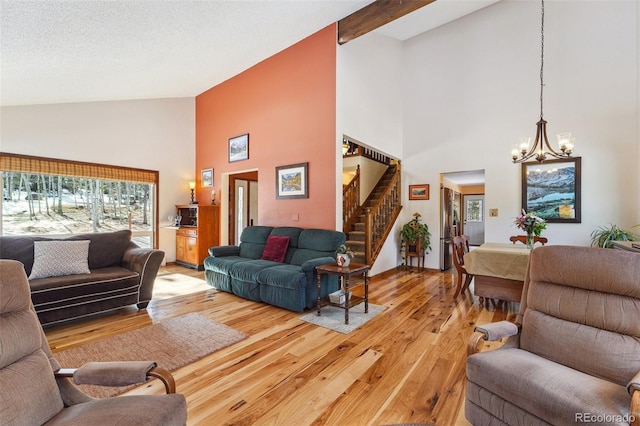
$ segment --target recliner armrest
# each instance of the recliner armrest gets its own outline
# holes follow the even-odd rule
[[[89,384],[103,386],[123,386],[147,382],[146,381],[151,378],[157,378],[163,382],[167,393],[175,393],[175,381],[172,375],[168,371],[157,366],[155,362],[149,361],[131,361],[127,362],[90,362],[77,369],[61,369],[55,372],[55,377],[66,377],[73,378],[74,384]]]
[[[640,426],[640,372],[638,372],[627,385],[627,389],[631,397],[631,404],[630,409],[631,423],[630,421],[631,426]]]
[[[240,247],[233,245],[229,245],[227,246],[222,246],[212,247],[208,249],[210,256],[218,257],[231,256],[238,256],[240,252]]]
[[[467,354],[470,355],[478,352],[485,341],[497,341],[507,337],[514,336],[518,334],[520,330],[520,326],[508,321],[498,321],[500,322],[486,324],[475,327],[474,332],[471,336],[467,346]]]

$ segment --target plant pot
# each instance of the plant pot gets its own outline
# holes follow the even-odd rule
[[[347,254],[339,253],[336,256],[336,262],[338,266],[342,266],[345,267],[349,265],[351,260],[349,256]]]

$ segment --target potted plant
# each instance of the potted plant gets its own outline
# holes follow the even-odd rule
[[[341,244],[336,250],[336,262],[338,266],[343,266],[345,267],[349,265],[350,261],[356,254],[344,244]]]
[[[405,259],[405,255],[407,251],[414,252],[418,250],[424,251],[426,253],[431,250],[430,239],[431,234],[427,225],[421,222],[421,215],[419,212],[415,212],[412,219],[403,226],[400,232],[401,245],[400,248],[404,265]]]
[[[595,247],[612,248],[612,241],[634,241],[638,239],[637,235],[630,231],[620,229],[617,225],[609,224],[609,227],[600,227],[591,233],[591,246]],[[638,226],[637,224],[632,227]]]

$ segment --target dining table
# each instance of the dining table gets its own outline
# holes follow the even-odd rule
[[[474,294],[480,297],[481,302],[486,298],[494,300],[495,299],[507,301],[520,302],[531,250],[522,244],[487,242],[470,251],[464,255],[464,266],[468,273],[474,276]]]

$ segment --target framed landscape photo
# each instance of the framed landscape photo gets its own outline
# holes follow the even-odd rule
[[[213,187],[213,168],[208,168],[210,169],[203,169],[201,172],[201,187]]]
[[[522,164],[522,207],[526,212],[534,213],[550,223],[581,223],[581,157],[567,159],[549,160],[542,163],[534,162]]]
[[[308,198],[308,163],[296,164],[276,167],[276,199],[285,199]]]
[[[229,139],[229,144],[228,148],[229,156],[229,163],[239,161],[247,160],[249,157],[249,134],[244,134],[239,136],[233,137]]]
[[[409,200],[429,200],[430,196],[429,191],[429,184],[418,184],[414,185],[409,185]]]

